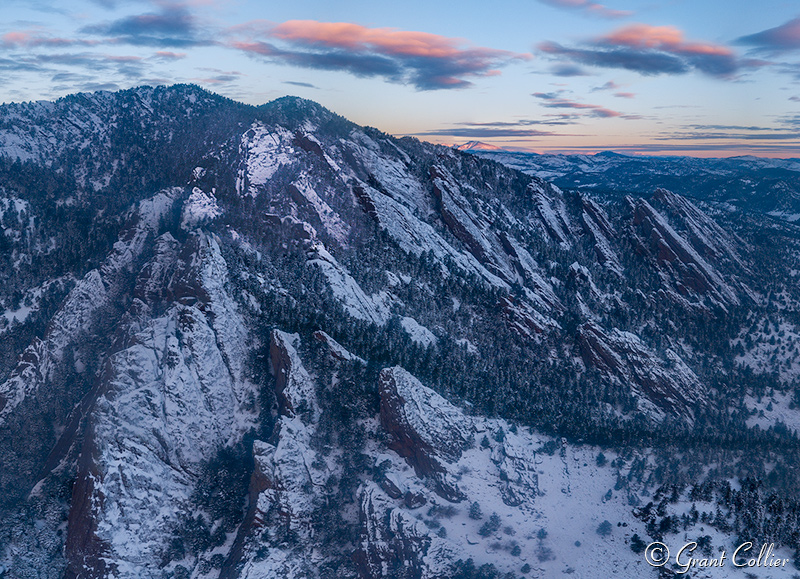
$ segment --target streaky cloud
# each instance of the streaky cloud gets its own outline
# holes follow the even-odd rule
[[[587,0],[538,0],[542,3],[556,7],[575,10],[579,10],[589,15],[604,18],[613,19],[624,18],[633,15],[633,12],[629,11],[611,9],[603,5]]]
[[[487,127],[458,127],[460,128],[439,129],[421,132],[413,133],[414,136],[449,136],[467,138],[500,138],[517,137],[521,138],[561,136],[557,133],[532,129],[497,128]]]
[[[694,133],[685,133],[671,134],[661,137],[657,137],[657,140],[665,140],[669,141],[678,140],[722,140],[729,139],[751,141],[749,140],[764,141],[788,141],[797,140],[800,145],[800,133],[751,133],[745,132],[741,133],[713,132],[698,132]]]
[[[163,60],[178,60],[186,58],[188,56],[187,53],[178,53],[170,51],[157,51],[153,57]]]
[[[99,43],[91,40],[54,37],[40,31],[22,30],[7,32],[0,37],[0,47],[10,49],[18,49],[23,48],[27,49],[43,47],[48,48],[62,48],[72,46],[93,46]]]
[[[297,81],[283,81],[283,84],[286,84],[299,87],[306,88],[318,89],[319,87],[307,82]]]
[[[548,108],[555,108],[574,109],[586,111],[588,116],[600,118],[612,118],[619,117],[627,119],[638,119],[638,116],[628,115],[597,105],[579,102],[564,98],[558,93],[546,93],[538,92],[531,95],[538,99],[544,101],[541,106]]]
[[[516,121],[475,122],[467,122],[457,123],[458,126],[471,127],[523,127],[541,125],[560,125],[573,124],[571,123],[567,123],[565,119],[554,120],[548,119],[541,120],[527,119],[521,119]]]

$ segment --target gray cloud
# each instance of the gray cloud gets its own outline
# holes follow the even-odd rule
[[[179,5],[166,5],[160,11],[130,16],[102,24],[89,25],[80,30],[84,34],[110,37],[113,42],[138,46],[149,46],[171,48],[178,48],[214,44],[209,39],[202,36],[194,16],[186,7]]]
[[[6,71],[25,72],[46,72],[46,69],[36,62],[33,62],[29,60],[9,58],[0,58],[0,70]]]
[[[187,57],[187,53],[178,53],[170,51],[157,51],[152,58],[158,59],[160,60],[171,61],[183,59]]]
[[[779,26],[756,33],[738,38],[736,43],[741,45],[754,47],[758,51],[772,53],[776,53],[800,49],[800,17],[797,17]]]
[[[553,93],[548,93],[538,92],[531,95],[543,102],[539,105],[548,108],[556,108],[573,109],[585,111],[586,116],[601,118],[611,118],[618,117],[626,119],[638,119],[641,117],[634,115],[624,115],[623,113],[600,106],[571,100],[563,97],[561,91]]]
[[[644,75],[683,74],[695,70],[710,76],[721,78],[731,78],[743,69],[760,67],[768,63],[755,60],[741,60],[727,47],[711,43],[685,41],[681,31],[671,26],[652,26],[644,24],[631,24],[605,36],[585,43],[583,47],[567,47],[555,42],[543,42],[537,47],[541,53],[554,59],[587,66],[631,70]]]
[[[91,82],[80,85],[80,91],[83,92],[108,91],[117,91],[121,89],[121,88],[118,84],[110,82]]]
[[[570,77],[589,76],[589,73],[577,65],[564,63],[554,65],[550,69],[550,74],[561,77]]]
[[[283,81],[283,84],[286,84],[300,87],[307,88],[318,89],[318,87],[310,83],[297,81]]]
[[[688,72],[690,68],[686,62],[676,56],[651,50],[640,50],[624,48],[608,49],[590,49],[568,48],[554,42],[546,42],[540,44],[538,48],[542,52],[553,57],[562,58],[585,65],[608,68],[617,68],[635,71],[645,75],[672,74],[682,74]]]
[[[713,124],[709,125],[705,124],[693,124],[686,127],[697,130],[722,130],[751,131],[779,131],[779,129],[772,127],[749,126],[739,125],[727,125]]]
[[[621,88],[618,84],[613,81],[609,81],[604,84],[600,86],[592,88],[592,92],[604,91],[609,90],[613,90]]]
[[[207,84],[214,85],[229,84],[239,79],[242,75],[242,73],[237,71],[226,71],[214,68],[209,68],[203,67],[198,70],[213,73],[209,76],[201,78],[191,78],[191,82],[196,82],[200,84]]]
[[[559,136],[556,133],[531,129],[496,128],[488,127],[461,127],[457,128],[441,129],[427,131],[413,134],[417,136],[448,136],[474,139],[485,138],[507,138],[511,137],[522,138],[549,136]]]
[[[311,52],[287,50],[281,49],[272,44],[264,42],[238,42],[233,46],[245,52],[262,56],[299,67],[324,70],[343,70],[361,77],[382,76],[394,81],[399,81],[402,77],[403,67],[393,59],[384,56],[371,54],[361,54],[344,51]]]
[[[544,119],[535,120],[533,119],[523,119],[516,121],[476,122],[469,122],[457,123],[458,126],[469,127],[522,127],[542,125],[564,125],[573,124],[566,122],[566,119],[560,118],[558,120]]]
[[[690,133],[675,133],[658,137],[657,140],[712,140],[729,139],[751,141],[749,140],[764,141],[773,141],[800,140],[800,133],[762,133],[764,134],[742,132],[738,133],[720,132],[700,132]]]

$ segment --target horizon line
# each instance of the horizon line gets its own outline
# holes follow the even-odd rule
[[[719,146],[666,144],[662,145],[635,143],[614,146],[610,148],[594,145],[553,146],[511,145],[489,139],[485,141],[468,140],[460,144],[454,140],[447,142],[430,139],[431,134],[422,132],[392,133],[373,126],[393,138],[412,137],[427,143],[455,148],[471,143],[478,143],[490,146],[484,152],[498,152],[549,155],[587,155],[592,156],[607,152],[634,157],[682,157],[706,159],[732,159],[746,157],[793,161],[800,161],[800,144],[781,147],[766,145],[759,147],[750,144],[743,146],[734,142]],[[257,108],[285,98],[293,98],[313,103],[361,127],[367,127],[333,110],[316,100],[287,93],[259,104],[254,104],[224,95],[195,83],[178,82],[170,84],[143,84],[115,90],[100,89],[93,91],[80,91],[63,95],[58,97],[24,101],[3,102],[0,107],[48,102],[53,103],[70,96],[103,94],[116,94],[144,88],[156,89],[160,88],[169,89],[176,87],[190,87],[243,105]],[[440,136],[448,136],[444,131]],[[726,150],[732,154],[725,155]]]

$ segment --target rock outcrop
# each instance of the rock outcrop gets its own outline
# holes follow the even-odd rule
[[[466,446],[475,442],[470,419],[436,393],[425,387],[413,376],[400,367],[383,369],[380,375],[379,388],[381,399],[381,427],[391,435],[390,447],[407,460],[420,477],[430,477],[435,481],[437,492],[449,500],[457,501],[465,498],[451,479],[447,464],[456,462]]]

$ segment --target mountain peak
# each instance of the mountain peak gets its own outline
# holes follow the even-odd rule
[[[474,150],[493,151],[497,151],[502,150],[501,148],[491,144],[486,143],[479,141],[469,141],[465,143],[460,145],[454,145],[454,149],[462,151]]]
[[[355,125],[343,117],[331,111],[322,105],[314,101],[295,96],[284,96],[257,107],[258,111],[266,114],[265,121],[274,122],[288,126],[297,126],[306,121],[318,126],[334,124],[342,127],[351,128]]]

